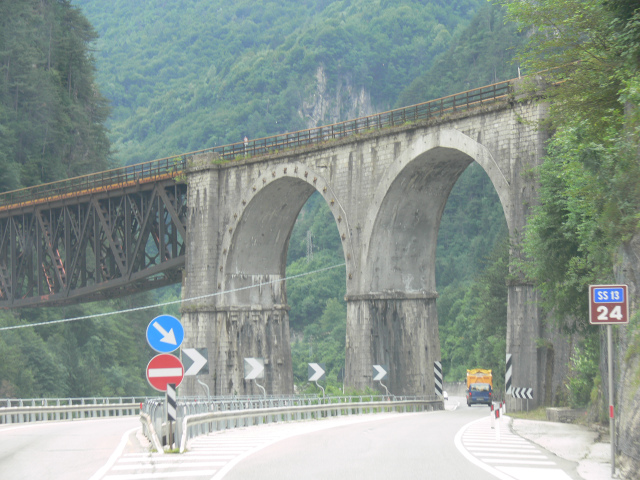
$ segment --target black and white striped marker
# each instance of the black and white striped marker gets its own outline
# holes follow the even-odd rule
[[[442,365],[440,361],[434,361],[434,372],[435,390],[435,394],[439,396],[443,396],[443,376]]]
[[[177,401],[176,384],[167,384],[166,395],[167,417],[167,421],[176,421],[177,417]]]

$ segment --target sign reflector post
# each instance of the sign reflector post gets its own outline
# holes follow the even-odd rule
[[[173,433],[172,428],[173,422],[175,422],[177,418],[177,401],[176,384],[167,384],[166,391],[166,399],[165,397],[167,415],[168,427],[169,427],[168,432],[167,443],[171,449],[173,445]]]

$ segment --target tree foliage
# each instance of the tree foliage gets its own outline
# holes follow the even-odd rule
[[[109,112],[106,99],[100,94],[94,78],[95,71],[93,59],[89,46],[97,37],[93,28],[79,10],[66,0],[26,0],[18,2],[1,2],[0,7],[0,144],[1,189],[6,190],[48,182],[108,167],[109,143],[104,125]]]
[[[638,71],[640,56],[640,12],[636,1],[578,0],[541,1],[499,0],[508,10],[508,19],[518,22],[521,30],[529,33],[528,41],[517,56],[529,73],[537,74],[533,87],[550,104],[548,125],[553,132],[544,164],[539,168],[540,202],[527,228],[524,249],[529,261],[523,266],[527,275],[541,291],[546,309],[564,330],[581,333],[581,345],[574,351],[568,384],[570,404],[580,407],[589,401],[591,390],[597,383],[597,360],[600,346],[588,328],[588,285],[614,283],[613,268],[619,247],[637,232],[640,215],[640,188],[636,180],[640,173],[638,159],[638,114],[640,77]]]
[[[471,19],[482,0],[427,1],[399,0],[394,2],[361,0],[239,0],[232,2],[221,0],[186,2],[179,0],[158,0],[145,2],[77,0],[102,36],[97,43],[100,84],[115,110],[109,123],[113,143],[123,161],[129,163],[240,141],[245,135],[254,138],[345,120],[349,117],[386,110],[395,103],[398,94],[418,75],[430,67],[433,57],[446,49],[457,30]]]
[[[637,137],[625,130],[625,105],[637,105],[637,63],[638,43],[629,40],[637,38],[639,17],[628,7],[611,8],[608,2],[597,0],[582,1],[565,0],[533,2],[516,1],[500,2],[507,5],[509,19],[519,22],[520,28],[530,32],[529,41],[517,56],[530,72],[540,71],[543,79],[550,84],[544,91],[544,99],[550,103],[550,122],[555,132],[549,146],[547,159],[540,169],[540,204],[528,228],[525,249],[532,261],[524,268],[544,293],[548,310],[554,310],[561,320],[570,314],[581,319],[575,326],[584,325],[588,283],[611,281],[616,248],[636,231],[640,206],[640,191],[635,180],[639,173],[636,153]]]

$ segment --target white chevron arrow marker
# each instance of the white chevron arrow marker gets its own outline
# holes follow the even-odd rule
[[[314,370],[314,374],[309,378],[309,381],[317,381],[321,379],[325,373],[325,371],[319,364],[315,363],[309,363],[309,366]]]
[[[375,381],[379,381],[385,378],[387,372],[382,366],[378,365],[373,365],[373,367],[377,372],[373,379]]]
[[[185,355],[191,359],[193,363],[189,367],[184,373],[185,376],[190,376],[197,375],[203,367],[207,364],[208,361],[209,360],[199,353],[197,349],[193,348],[182,348],[182,354]]]
[[[249,358],[245,358],[245,372],[247,372],[249,366],[250,369],[249,374],[245,373],[245,380],[250,380],[254,379],[261,378],[264,370],[264,359]]]

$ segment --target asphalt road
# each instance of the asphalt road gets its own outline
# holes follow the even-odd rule
[[[10,480],[87,480],[105,465],[120,443],[126,431],[140,428],[140,422],[137,416],[111,419],[87,420],[9,425],[0,425],[0,478]]]
[[[467,461],[454,445],[454,438],[461,427],[476,419],[488,416],[488,407],[475,406],[470,408],[465,404],[455,411],[444,411],[398,415],[392,418],[386,418],[357,424],[341,426],[298,436],[277,442],[247,457],[222,477],[226,480],[243,480],[257,478],[261,480],[314,479],[392,479],[401,478],[406,480],[431,478],[436,479],[451,479],[472,478],[476,480],[496,480],[493,476]]]
[[[0,426],[0,479],[77,480],[145,480],[168,479],[207,480],[368,479],[420,479],[527,480],[543,478],[547,480],[578,480],[574,462],[565,461],[511,433],[507,427],[494,429],[487,406],[467,407],[464,398],[452,397],[446,404],[446,411],[399,414],[395,413],[341,417],[326,420],[282,423],[223,431],[192,439],[185,454],[160,454],[149,451],[148,445],[141,445],[135,434],[141,428],[137,417],[113,419]]]

